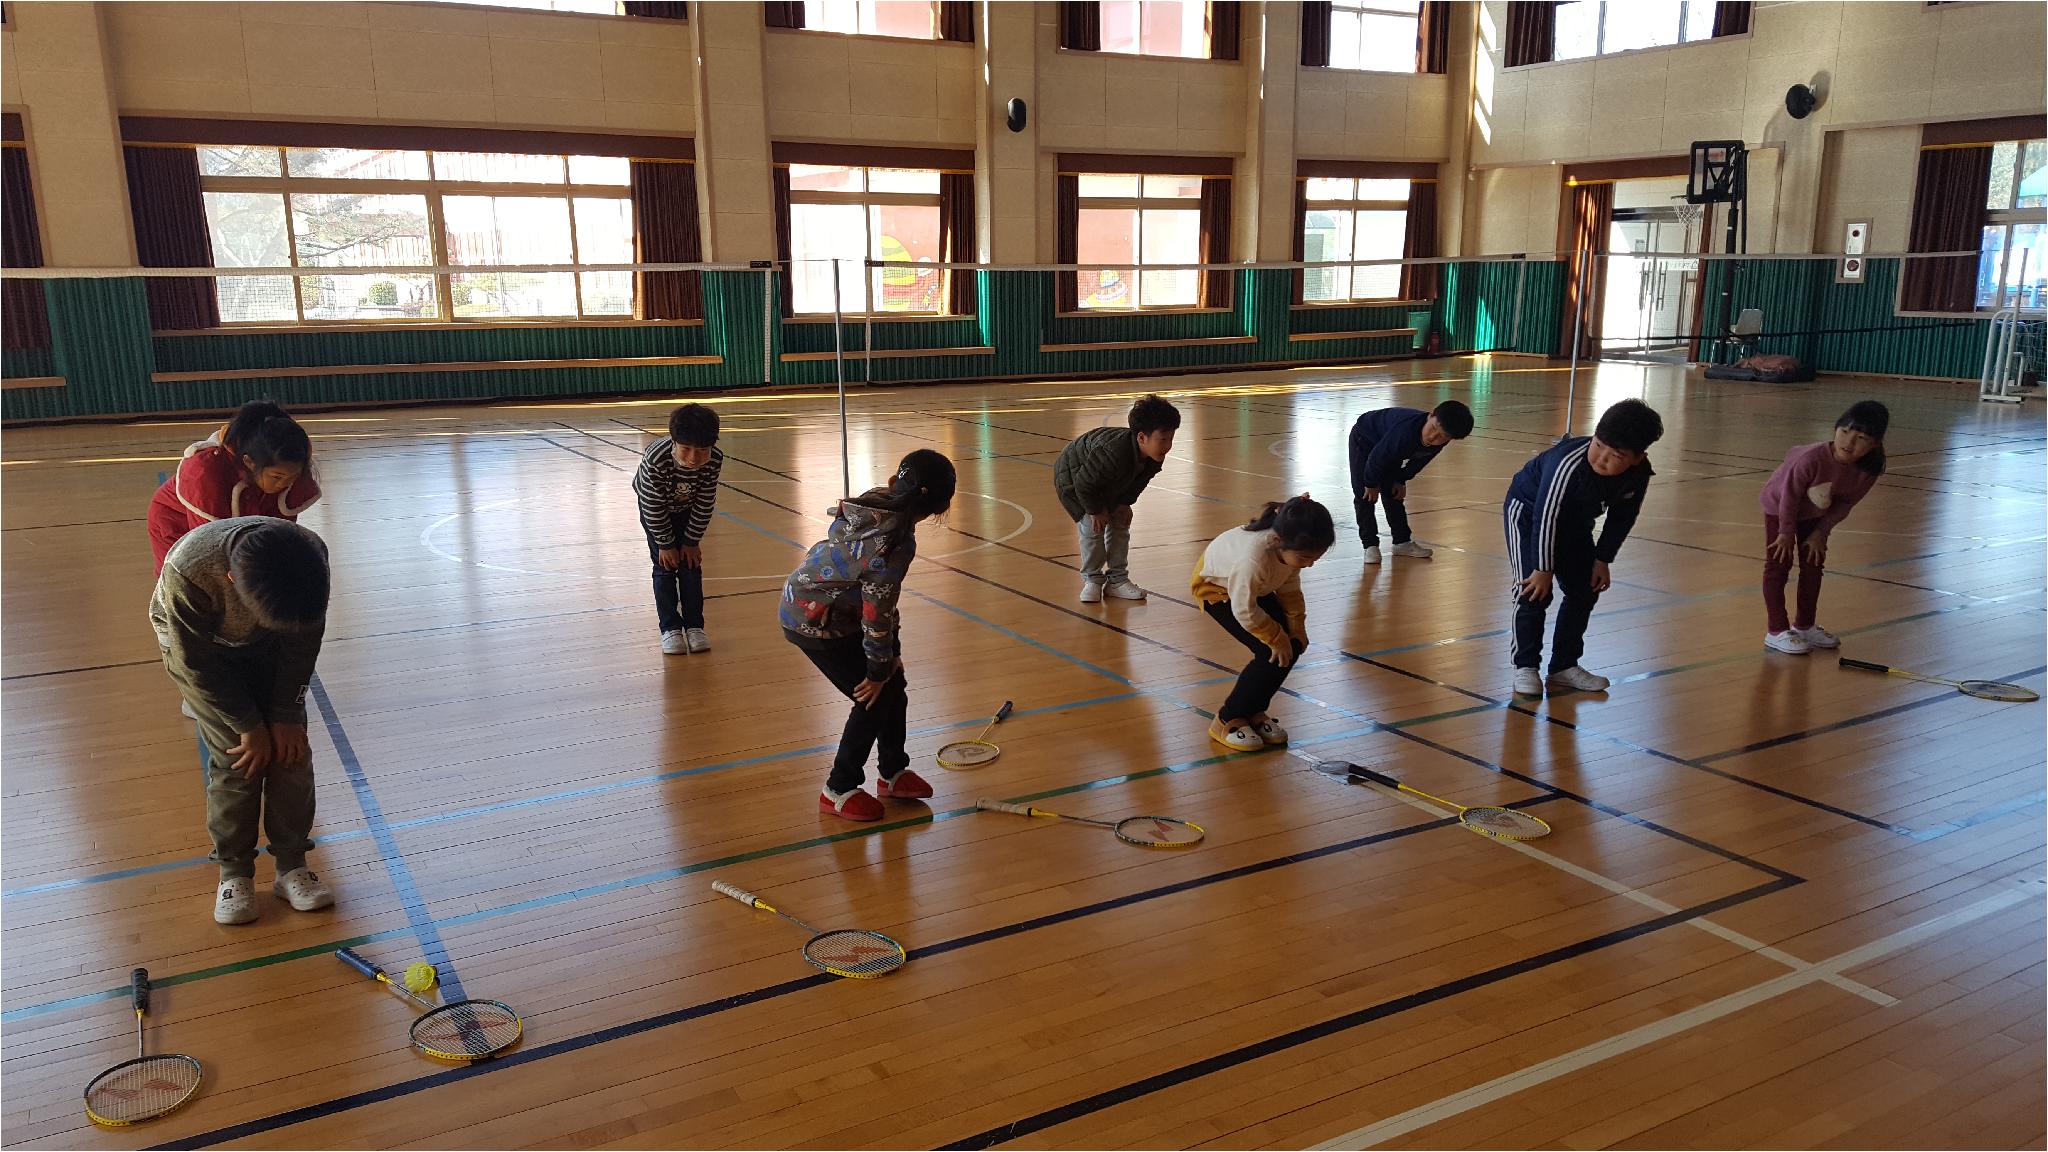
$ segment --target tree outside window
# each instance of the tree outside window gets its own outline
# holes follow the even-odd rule
[[[2048,245],[2043,242],[2043,210],[2048,207],[2048,140],[2004,141],[1993,146],[1985,225],[1983,229],[1975,305],[1982,310],[2013,308],[2036,310],[2048,305]]]

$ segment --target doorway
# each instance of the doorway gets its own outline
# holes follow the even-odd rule
[[[1692,253],[1700,251],[1702,214],[1683,202],[1683,179],[1653,178],[1617,181],[1602,286],[1602,357],[1666,363],[1687,363],[1701,276],[1701,262],[1693,257],[1655,254]]]

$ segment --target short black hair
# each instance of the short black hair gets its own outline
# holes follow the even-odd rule
[[[1461,440],[1469,436],[1474,426],[1474,418],[1469,408],[1461,402],[1454,400],[1447,400],[1440,403],[1432,410],[1432,414],[1437,420],[1440,427],[1454,440]]]
[[[1178,409],[1168,401],[1155,394],[1149,394],[1133,403],[1127,421],[1129,429],[1141,435],[1178,429],[1182,420]]]
[[[324,546],[313,532],[285,520],[265,518],[236,538],[229,555],[229,569],[237,592],[266,628],[285,631],[310,631],[323,626],[330,593],[330,574]]]
[[[1660,415],[1642,400],[1631,399],[1615,403],[1603,413],[1595,429],[1594,436],[1610,447],[1626,451],[1642,453],[1661,438],[1664,430]]]
[[[672,411],[668,424],[669,436],[674,443],[702,447],[714,446],[719,436],[719,418],[714,410],[702,404],[688,403]]]
[[[288,414],[279,404],[267,399],[249,401],[241,405],[227,423],[223,443],[245,452],[244,447],[265,422],[274,418],[287,418]]]

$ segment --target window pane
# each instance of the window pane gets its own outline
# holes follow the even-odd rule
[[[1404,73],[1412,73],[1416,71],[1417,21],[1414,17],[1368,14],[1361,16],[1361,44],[1358,67],[1365,70]]]
[[[860,32],[857,6],[853,0],[806,0],[804,7],[804,25],[805,29],[851,34]]]
[[[1409,181],[1400,179],[1360,179],[1357,198],[1362,201],[1407,201],[1410,195]]]
[[[1135,53],[1140,50],[1139,28],[1140,24],[1140,4],[1135,0],[1103,0],[1099,5],[1100,49],[1106,52]]]
[[[1348,178],[1320,178],[1310,177],[1306,183],[1306,197],[1312,201],[1337,200],[1349,201],[1354,198],[1355,181]]]
[[[392,320],[436,318],[439,314],[434,277],[422,275],[333,275],[301,278],[300,285],[305,319],[310,320]]]
[[[1561,60],[1591,57],[1596,54],[1598,47],[1599,0],[1568,0],[1557,7],[1555,18],[1555,59]]]
[[[630,184],[630,161],[623,157],[569,156],[568,167],[570,182],[576,184],[625,186]]]
[[[940,173],[935,170],[913,170],[874,168],[867,171],[868,190],[872,192],[911,193],[937,195],[940,191]]]
[[[792,204],[791,211],[792,285],[795,311],[802,313],[830,313],[833,309],[832,266],[823,260],[840,257],[851,262],[842,266],[840,307],[847,312],[865,311],[866,306],[863,288],[866,251],[866,208],[857,204]]]
[[[824,166],[800,164],[790,164],[791,187],[794,191],[858,192],[862,190],[863,168],[834,165]]]
[[[1357,70],[1362,67],[1362,47],[1359,15],[1355,12],[1334,11],[1331,18],[1330,65],[1336,68]]]
[[[1693,0],[1685,8],[1685,24],[1682,35],[1683,42],[1691,43],[1712,38],[1716,3]]]
[[[585,264],[630,263],[634,261],[634,241],[632,201],[622,198],[576,198],[573,203],[576,232],[577,262]]]
[[[2008,225],[1995,225],[1982,228],[1975,305],[1979,309],[1990,309],[1998,306],[1999,288]]]
[[[1147,175],[1143,177],[1142,193],[1145,198],[1162,198],[1198,200],[1202,194],[1202,177],[1169,175]]]
[[[1208,55],[1206,23],[1208,5],[1200,0],[1144,0],[1140,5],[1140,53],[1150,55],[1202,58]]]
[[[486,6],[616,15],[621,13],[620,4],[615,0],[450,0],[455,3]]]
[[[928,0],[862,0],[860,17],[861,31],[865,34],[931,39],[935,37],[934,4]]]
[[[632,316],[634,312],[633,272],[610,272],[581,273],[582,310],[584,316]]]
[[[1345,260],[1352,257],[1352,213],[1348,211],[1309,211],[1305,217],[1304,260],[1310,262]],[[1351,278],[1349,268],[1312,268],[1304,270],[1304,299],[1310,301],[1331,301],[1349,299]]]
[[[1079,212],[1077,232],[1077,263],[1134,265],[1137,258],[1138,212],[1130,209],[1084,209]],[[1129,272],[1120,270],[1078,272],[1078,301],[1081,308],[1130,308],[1138,306]]]
[[[201,176],[264,176],[275,177],[281,175],[279,152],[276,147],[233,146],[229,147],[205,147],[197,149]]]
[[[431,265],[433,252],[427,225],[426,197],[415,195],[293,194],[291,201],[293,235],[299,264],[307,266],[352,266]]]
[[[1097,197],[1133,198],[1138,195],[1139,177],[1134,175],[1081,174],[1077,180],[1079,196],[1083,199]]]
[[[306,177],[391,180],[426,179],[430,173],[426,153],[417,151],[363,150],[340,148],[301,149],[293,148],[286,151],[288,172],[293,176]]]
[[[890,205],[869,206],[874,258],[893,261],[911,260],[928,263],[941,261],[941,217],[938,207]],[[885,312],[942,312],[942,274],[938,268],[891,267],[873,270],[879,296],[878,310]]]
[[[1355,254],[1357,259],[1397,259],[1402,256],[1405,230],[1405,211],[1358,211],[1356,223]],[[1354,269],[1353,277],[1354,299],[1390,299],[1398,296],[1400,280],[1400,265],[1377,265]]]
[[[2044,302],[2044,290],[2048,290],[2048,268],[2043,265],[2044,258],[2048,258],[2048,246],[2044,246],[2044,224],[2038,220],[2014,225],[2011,230],[2005,277],[2006,291],[2003,306],[2040,309]]]
[[[499,183],[564,183],[564,158],[560,156],[499,153],[436,152],[433,157],[434,173],[439,180]]]
[[[516,196],[446,196],[442,202],[446,248],[450,264],[493,265],[566,264],[572,262],[568,200],[558,197]],[[573,316],[577,314],[574,274],[568,273],[464,273],[450,277],[456,316]]]
[[[1678,39],[1680,5],[1679,0],[1627,0],[1621,3],[1611,2],[1605,5],[1605,34],[1602,49],[1604,54],[1676,43]]]
[[[2015,187],[2015,169],[2019,153],[2019,142],[2005,141],[1994,145],[1990,165],[1990,177],[1986,205],[1988,210],[1996,211],[2011,208]]]
[[[1198,263],[1201,259],[1199,211],[1187,209],[1148,209],[1143,212],[1140,256],[1144,264]],[[1140,307],[1187,306],[1197,304],[1200,273],[1192,269],[1141,272]]]
[[[204,198],[215,267],[290,267],[283,194],[205,192]],[[228,277],[214,282],[223,322],[296,321],[291,277]]]
[[[2016,207],[2024,209],[2038,209],[2048,205],[2048,142],[2032,141],[2025,145],[2024,156],[2020,165]]]

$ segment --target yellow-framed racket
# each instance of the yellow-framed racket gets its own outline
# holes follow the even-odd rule
[[[724,881],[712,883],[713,891],[756,909],[769,912],[812,933],[803,950],[804,958],[814,966],[832,975],[855,979],[873,979],[895,972],[908,962],[907,951],[901,943],[880,933],[859,929],[823,930],[772,905],[751,892]]]
[[[392,980],[384,970],[347,948],[336,950],[337,957],[363,975],[371,977],[423,1012],[412,1024],[409,1035],[414,1048],[431,1057],[452,1062],[470,1063],[495,1056],[517,1044],[523,1033],[523,1021],[511,1007],[494,1000],[467,999],[436,1006],[410,991],[400,982]]]
[[[1013,706],[1007,699],[975,738],[946,744],[939,749],[936,758],[939,766],[956,770],[976,768],[986,765],[1000,756],[1001,748],[986,739],[988,733],[1011,713]]]
[[[1549,835],[1552,829],[1545,821],[1518,810],[1495,806],[1468,807],[1418,790],[1392,777],[1363,766],[1348,763],[1342,766],[1347,770],[1347,783],[1369,782],[1409,794],[1442,806],[1457,810],[1459,821],[1464,827],[1493,839],[1505,841],[1520,841],[1534,839]]]
[[[977,809],[1031,817],[1064,820],[1108,828],[1123,842],[1141,847],[1159,849],[1181,849],[1193,847],[1205,838],[1206,832],[1202,826],[1177,818],[1157,816],[1135,816],[1113,821],[1070,816],[1026,805],[983,798],[976,801]]]
[[[145,1026],[152,986],[146,969],[136,967],[131,974],[131,993],[137,1024],[137,1056],[113,1066],[94,1077],[83,1094],[89,1120],[103,1127],[121,1127],[153,1120],[180,1108],[196,1094],[203,1079],[203,1068],[195,1058],[180,1054],[145,1055]]]
[[[1841,667],[1882,673],[1892,676],[1921,682],[1948,685],[1967,695],[1979,698],[2005,702],[2031,702],[2040,700],[2039,694],[2023,686],[2004,682],[1984,680],[1955,680],[1918,673],[1881,664],[1842,657],[1837,660]]]

